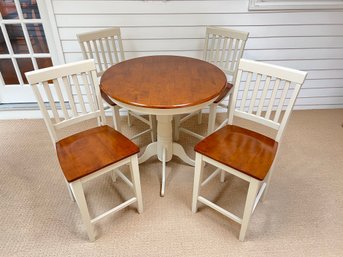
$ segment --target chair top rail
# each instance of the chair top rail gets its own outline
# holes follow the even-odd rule
[[[94,31],[83,33],[77,34],[77,37],[80,42],[90,41],[91,40],[98,39],[115,36],[116,35],[120,36],[121,35],[120,28],[118,27],[110,27],[112,28],[108,28],[101,30]]]
[[[227,37],[234,38],[246,41],[249,35],[249,33],[248,32],[240,31],[229,28],[210,27],[207,27],[206,30],[206,34],[212,34],[219,35]]]
[[[25,73],[26,76],[28,81],[31,85],[39,83],[43,81],[53,80],[54,79],[66,76],[68,76],[72,73],[78,74],[77,73],[87,72],[91,70],[96,70],[95,64],[93,59],[88,59],[90,60],[87,60],[61,65],[50,67]]]
[[[245,59],[241,59],[239,65],[239,69],[250,72],[264,74],[274,77],[293,82],[300,84],[302,84],[304,81],[307,73],[306,72],[293,69],[274,65]]]

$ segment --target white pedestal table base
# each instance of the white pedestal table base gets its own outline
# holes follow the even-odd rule
[[[161,191],[160,195],[164,196],[165,189],[166,171],[165,173],[166,167],[166,163],[171,160],[173,155],[175,155],[183,161],[189,165],[194,166],[195,162],[187,155],[183,147],[179,144],[172,141],[172,115],[157,115],[157,142],[150,143],[146,148],[144,153],[139,157],[139,164],[144,162],[153,156],[157,155],[158,159],[162,162],[162,174]]]

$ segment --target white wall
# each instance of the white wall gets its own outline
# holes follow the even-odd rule
[[[248,0],[202,1],[128,1],[103,0],[99,1],[81,0],[52,0],[52,5],[65,61],[69,62],[82,59],[79,46],[76,40],[77,33],[113,26],[118,26],[122,28],[126,58],[156,54],[163,54],[182,55],[200,58],[204,40],[205,29],[206,25],[229,27],[250,32],[244,57],[303,70],[308,72],[308,77],[301,91],[296,104],[296,109],[327,108],[343,108],[343,11],[292,11],[248,12]]]

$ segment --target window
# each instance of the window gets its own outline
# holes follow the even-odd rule
[[[333,1],[327,0],[285,0],[249,0],[249,10],[270,10],[291,9],[300,9],[298,10],[305,9],[343,9],[343,0],[331,0]]]
[[[55,41],[52,37],[46,3],[51,1],[35,0],[0,0],[0,103],[15,103],[34,102],[35,99],[26,79],[25,72],[37,69],[48,67],[58,63],[57,54],[55,47]]]

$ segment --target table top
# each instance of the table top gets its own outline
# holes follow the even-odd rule
[[[114,65],[105,71],[101,79],[100,85],[103,92],[115,100],[134,106],[150,108],[167,109],[180,108],[194,106],[204,103],[216,98],[225,87],[227,80],[224,72],[214,65],[201,60],[187,57],[175,56],[148,56],[131,59]]]

